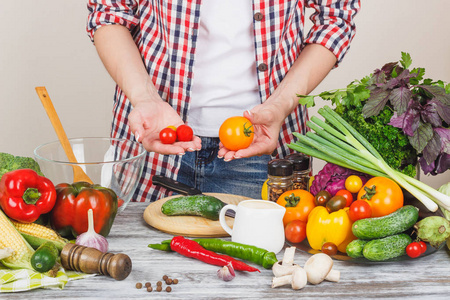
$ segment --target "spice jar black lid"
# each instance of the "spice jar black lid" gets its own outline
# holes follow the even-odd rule
[[[304,154],[300,153],[293,153],[287,156],[285,158],[293,163],[293,170],[296,171],[304,171],[309,169],[310,167],[310,157]]]
[[[272,176],[291,176],[293,173],[293,163],[290,161],[286,159],[274,159],[268,162],[268,174]]]

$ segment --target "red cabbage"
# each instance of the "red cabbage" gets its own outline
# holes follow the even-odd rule
[[[373,176],[353,170],[342,167],[328,162],[318,174],[314,176],[314,179],[310,188],[310,192],[315,196],[319,191],[324,190],[328,191],[333,197],[336,193],[336,192],[342,189],[345,189],[345,181],[347,177],[351,175],[355,175],[359,176],[364,184]]]

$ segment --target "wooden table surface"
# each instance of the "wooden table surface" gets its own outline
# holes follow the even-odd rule
[[[148,248],[148,244],[160,242],[173,236],[154,229],[144,222],[142,215],[149,203],[130,203],[123,213],[117,216],[108,239],[110,252],[116,253],[121,252],[130,256],[134,267],[131,273],[124,281],[117,281],[107,276],[99,276],[68,282],[63,290],[39,289],[20,293],[0,294],[1,299],[160,299],[239,299],[243,298],[260,299],[266,298],[279,299],[293,299],[298,297],[304,299],[383,298],[410,298],[433,299],[450,297],[450,256],[446,247],[428,256],[413,260],[391,263],[369,264],[358,264],[335,260],[334,268],[341,271],[341,279],[339,283],[325,282],[315,286],[308,284],[304,289],[295,291],[288,286],[271,289],[272,271],[260,267],[261,273],[252,273],[236,272],[236,277],[228,283],[217,278],[216,273],[219,268],[175,253],[169,253]],[[136,282],[151,282],[153,287],[164,275],[179,279],[179,284],[171,285],[172,292],[148,292],[144,289],[135,289]],[[295,261],[302,266],[310,254],[297,251]],[[276,256],[281,259],[283,251]]]

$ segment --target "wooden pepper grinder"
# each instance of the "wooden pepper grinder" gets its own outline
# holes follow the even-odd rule
[[[65,269],[72,270],[89,274],[96,274],[94,273],[110,276],[117,280],[123,280],[129,275],[132,269],[132,263],[130,258],[128,255],[120,253],[116,254],[108,253],[104,253],[94,248],[69,243],[64,246],[61,252],[61,264]]]

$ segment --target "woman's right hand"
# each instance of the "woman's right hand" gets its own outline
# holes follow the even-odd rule
[[[201,142],[200,138],[194,135],[192,141],[186,142],[176,142],[172,144],[163,144],[159,137],[159,132],[166,127],[171,125],[177,127],[184,123],[175,110],[166,102],[162,100],[157,100],[155,101],[140,101],[135,104],[133,109],[130,113],[128,119],[131,130],[138,142],[141,142],[144,147],[147,151],[160,153],[161,154],[170,154],[181,155],[188,151],[195,151],[201,149]]]

